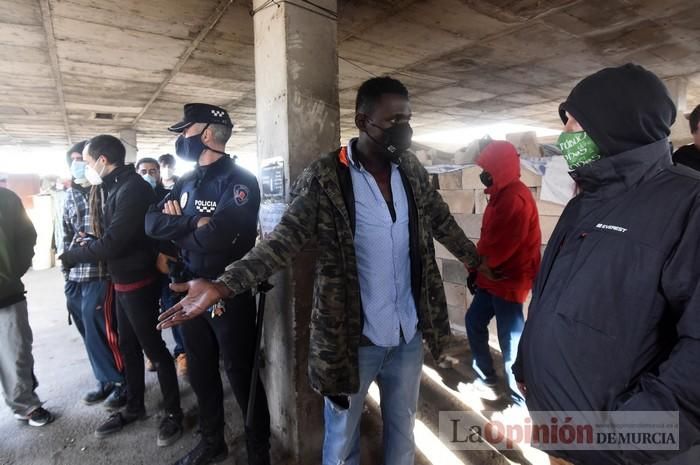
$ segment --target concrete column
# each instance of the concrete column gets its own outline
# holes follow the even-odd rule
[[[687,95],[688,79],[685,77],[670,78],[665,81],[671,97],[677,108],[677,116],[676,121],[672,127],[670,138],[676,148],[688,143],[692,142],[692,136],[689,129],[688,120],[684,117],[687,110]]]
[[[122,129],[119,133],[119,137],[126,149],[126,163],[135,163],[137,159],[137,134],[136,130],[132,129]]]
[[[268,159],[281,158],[284,162],[286,193],[288,199],[290,185],[306,167],[321,154],[336,149],[340,140],[339,121],[337,42],[336,0],[318,0],[314,3],[324,9],[305,4],[304,9],[292,3],[254,0],[255,66],[258,158],[261,165]],[[291,269],[278,275],[272,280],[275,288],[269,297],[265,325],[265,369],[264,378],[268,394],[273,432],[298,464],[319,463],[323,436],[322,397],[310,390],[307,377],[308,342],[315,255],[314,250],[307,250],[298,257]]]

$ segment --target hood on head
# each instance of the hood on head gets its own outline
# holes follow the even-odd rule
[[[653,73],[638,65],[629,64],[619,67],[604,69],[586,78],[576,85],[565,102],[561,104],[559,111],[562,121],[567,122],[566,112],[572,115],[596,144],[604,157],[615,155],[667,138],[676,117],[676,108],[663,82]]]
[[[520,178],[520,158],[516,149],[510,142],[504,141],[496,140],[489,143],[481,152],[476,161],[477,165],[481,167],[484,171],[490,173],[493,179],[493,185],[484,190],[489,194],[498,192],[508,185]]]

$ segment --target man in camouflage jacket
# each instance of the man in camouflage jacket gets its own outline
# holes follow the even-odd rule
[[[315,275],[311,322],[308,373],[311,387],[326,398],[326,444],[324,448],[324,463],[338,463],[330,459],[355,463],[355,445],[351,444],[338,454],[329,452],[329,399],[342,411],[353,404],[353,395],[366,388],[361,380],[358,353],[373,342],[362,333],[367,320],[358,272],[358,245],[356,241],[356,202],[352,176],[353,162],[351,152],[357,151],[357,158],[361,156],[359,148],[364,138],[388,153],[404,151],[400,157],[391,157],[392,164],[400,175],[395,177],[390,188],[404,187],[407,203],[410,268],[410,293],[416,309],[416,333],[426,341],[434,357],[439,357],[450,332],[450,328],[442,279],[436,263],[433,239],[437,240],[469,268],[478,268],[481,261],[474,246],[454,220],[447,205],[433,186],[427,172],[412,153],[395,148],[408,149],[412,132],[408,123],[410,112],[407,93],[401,83],[389,78],[377,78],[362,85],[358,97],[358,115],[362,115],[360,98],[364,88],[365,97],[386,108],[389,115],[381,125],[392,124],[389,128],[375,126],[363,116],[355,118],[362,134],[349,145],[324,156],[307,167],[293,186],[290,203],[280,222],[267,239],[261,242],[242,259],[229,265],[224,273],[214,282],[198,280],[172,286],[177,292],[189,292],[180,303],[162,315],[160,327],[165,328],[202,313],[218,301],[252,288],[278,271],[288,266],[308,242],[315,241],[319,252]],[[401,459],[391,459],[385,439],[385,464],[412,463],[412,451],[404,451]],[[422,356],[422,345],[418,336],[420,355],[413,405],[408,407],[415,414]],[[361,160],[371,172],[369,158]],[[354,433],[351,428],[346,439],[350,442]],[[402,325],[400,334],[405,337],[406,331]]]

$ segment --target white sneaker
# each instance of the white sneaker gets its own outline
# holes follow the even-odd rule
[[[26,421],[31,426],[37,427],[44,426],[50,423],[55,419],[53,415],[47,410],[41,407],[39,407],[27,415],[23,415],[15,413],[14,416],[18,421]]]

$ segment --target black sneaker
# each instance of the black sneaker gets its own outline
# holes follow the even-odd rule
[[[126,406],[127,402],[127,392],[126,388],[124,384],[115,384],[110,394],[104,402],[104,406],[107,410],[112,411],[116,411],[121,409]]]
[[[166,447],[171,445],[177,441],[182,435],[183,430],[182,427],[182,415],[177,416],[172,414],[167,414],[161,421],[158,434],[157,443],[158,447]]]
[[[113,413],[110,417],[95,430],[95,436],[100,439],[121,431],[126,425],[135,421],[143,419],[145,416],[145,411],[135,412],[137,413],[131,413],[127,411]]]
[[[228,456],[228,448],[225,442],[222,441],[214,444],[209,443],[202,439],[197,446],[186,455],[176,462],[175,465],[207,465],[213,463],[223,462]]]
[[[47,410],[41,407],[39,407],[27,415],[14,414],[15,418],[20,421],[26,421],[30,426],[39,427],[44,426],[54,421],[54,416]]]
[[[87,393],[82,400],[84,404],[89,405],[93,405],[101,402],[108,398],[108,397],[113,390],[115,386],[111,383],[98,383],[96,389]]]

